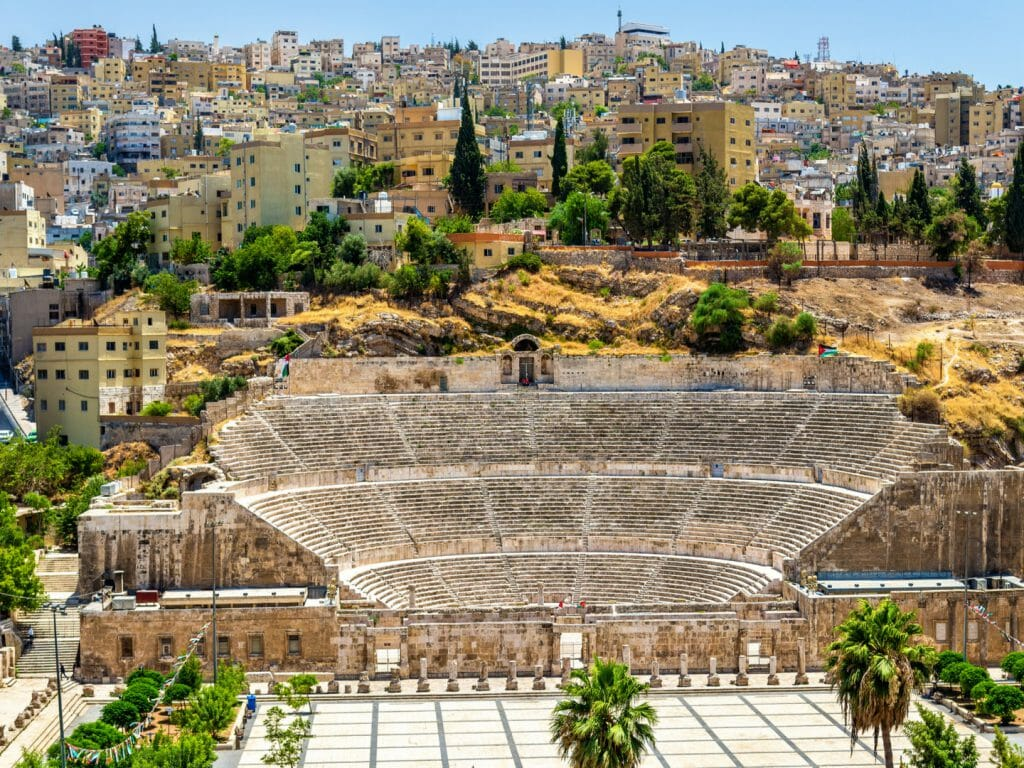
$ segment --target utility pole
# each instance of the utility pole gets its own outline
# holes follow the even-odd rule
[[[956,514],[965,517],[964,538],[964,579],[963,577],[964,591],[963,622],[962,637],[962,651],[965,661],[968,657],[968,620],[969,608],[968,583],[969,569],[968,564],[969,552],[969,532],[970,520],[980,514],[976,511],[957,510]]]
[[[216,591],[217,586],[216,571],[217,560],[216,549],[216,521],[212,521],[207,524],[211,531],[211,586],[212,624],[212,649],[213,677],[214,686],[218,681],[219,641],[217,633],[217,614]]]
[[[57,682],[58,710],[59,722],[60,768],[67,768],[65,734],[65,730],[63,714],[61,665],[60,661],[57,628],[57,613],[59,609],[63,615],[67,612],[60,604],[52,603],[48,605],[52,614],[55,667]]]

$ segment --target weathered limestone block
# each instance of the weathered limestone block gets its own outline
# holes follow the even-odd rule
[[[448,692],[459,692],[458,671],[458,662],[452,661],[449,665],[449,675],[446,688]]]
[[[518,690],[517,669],[517,661],[509,661],[505,687],[505,691],[514,691]]]
[[[387,688],[387,692],[392,693],[401,693],[401,682],[400,671],[398,667],[393,667],[392,672],[391,679]]]
[[[677,687],[682,688],[691,687],[691,679],[688,673],[688,654],[683,652],[680,656],[680,669]]]
[[[663,684],[662,678],[660,676],[660,664],[656,658],[652,663],[651,669],[652,669],[650,681],[650,688],[661,688]]]
[[[424,656],[419,659],[419,673],[417,683],[417,693],[429,692],[430,687],[427,675],[427,660]]]
[[[747,657],[744,655],[740,655],[738,659],[738,671],[734,683],[737,686],[744,687],[749,685],[749,679],[747,671]]]
[[[534,677],[532,685],[532,690],[537,691],[546,689],[546,683],[543,676],[543,666],[540,664],[536,664],[534,668]]]
[[[809,683],[808,676],[806,672],[806,648],[804,639],[798,639],[798,668],[796,677],[794,683],[796,685],[806,685]]]
[[[720,687],[720,679],[717,673],[717,659],[713,655],[709,660],[709,670],[707,682],[707,687]]]
[[[769,672],[767,682],[768,685],[773,686],[778,686],[780,683],[777,671],[777,657],[773,655],[769,660]]]
[[[366,694],[370,693],[370,685],[368,672],[364,670],[360,674],[357,688],[357,692],[361,694]]]
[[[489,672],[487,662],[482,660],[480,667],[480,671],[478,680],[475,686],[475,690],[480,691],[490,691],[488,675],[489,677]]]

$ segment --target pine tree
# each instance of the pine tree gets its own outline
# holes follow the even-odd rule
[[[193,143],[194,148],[197,153],[202,153],[204,148],[205,140],[204,132],[200,123],[194,132]]]
[[[149,49],[149,53],[154,54],[159,53],[162,49],[157,34],[155,23],[152,28],[152,32],[150,44]]]
[[[1005,242],[1010,252],[1017,254],[1024,254],[1024,142],[1018,148],[1013,165],[1013,177],[1006,195],[1005,232]]]
[[[480,216],[484,209],[486,185],[486,176],[483,166],[483,160],[476,140],[474,119],[469,104],[468,91],[464,86],[462,96],[462,112],[460,128],[450,173],[450,189],[455,202],[463,212],[475,218]]]
[[[555,198],[561,198],[562,180],[568,172],[568,163],[564,128],[562,120],[558,120],[556,126],[553,153],[550,157],[552,169],[552,181],[551,192]]]
[[[986,220],[975,169],[968,161],[966,156],[961,156],[955,179],[955,205],[969,216],[973,217],[983,230],[986,225]]]
[[[144,52],[143,46],[142,46],[140,38],[138,36],[135,38],[134,49],[134,53],[140,53]]]

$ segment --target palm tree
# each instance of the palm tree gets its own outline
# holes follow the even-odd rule
[[[834,631],[840,636],[827,647],[826,667],[851,732],[851,752],[860,733],[873,731],[876,751],[879,734],[882,738],[886,767],[894,768],[890,731],[902,724],[907,717],[913,690],[920,687],[929,675],[935,659],[934,647],[913,643],[913,639],[924,632],[913,612],[903,612],[892,600],[886,599],[874,607],[864,599]]]
[[[653,726],[657,723],[657,715],[650,702],[636,703],[637,699],[647,691],[650,686],[641,683],[629,674],[628,665],[596,659],[591,667],[573,670],[570,683],[563,689],[567,697],[554,706],[551,723],[552,742],[557,743],[560,757],[568,760],[571,768],[636,768],[646,752],[654,746]]]

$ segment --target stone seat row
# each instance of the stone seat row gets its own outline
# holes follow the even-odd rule
[[[359,484],[273,492],[249,499],[247,504],[254,513],[327,561],[342,558],[355,564],[375,562],[379,557],[394,559],[397,548],[419,557],[424,551],[463,554],[537,549],[537,540],[560,541],[558,548],[586,549],[586,540],[615,541],[614,549],[707,552],[724,547],[723,552],[753,549],[790,556],[844,519],[863,502],[863,497],[831,487],[809,484],[723,479],[611,476],[571,477],[472,478]]]
[[[458,609],[555,603],[601,605],[712,603],[726,602],[740,594],[756,594],[769,583],[768,575],[739,565],[682,557],[652,557],[613,553],[572,554],[531,553],[512,556],[489,555],[384,563],[341,577],[352,589],[393,609]]]
[[[501,395],[397,396],[274,398],[254,407],[253,412],[224,427],[214,451],[231,476],[245,480],[272,472],[285,473],[328,468],[430,466],[458,463],[508,463],[573,461],[577,460],[694,463],[706,461],[805,467],[815,463],[889,479],[898,469],[910,467],[923,444],[946,439],[942,428],[906,422],[890,397],[777,393],[556,393],[534,398],[507,398]]]

